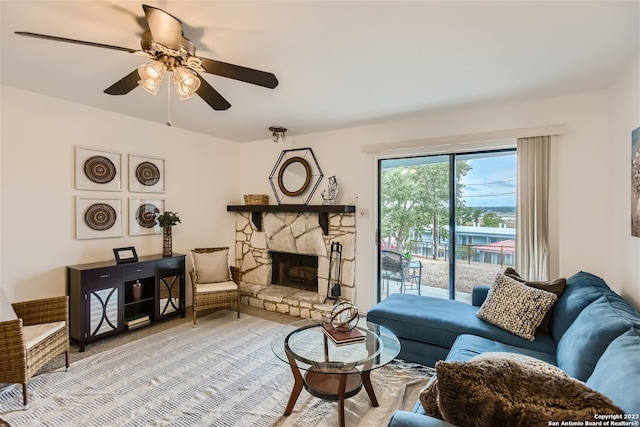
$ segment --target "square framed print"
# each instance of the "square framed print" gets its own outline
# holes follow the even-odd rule
[[[135,154],[129,154],[129,191],[134,192],[165,193],[165,160],[161,158]]]
[[[114,248],[113,250],[117,265],[118,264],[132,262],[137,262],[138,260],[137,254],[135,248],[136,247],[124,247],[122,248]]]
[[[77,146],[75,156],[75,185],[76,189],[87,190],[110,191],[122,191],[122,154],[118,152],[86,147]]]
[[[164,211],[164,200],[158,199],[147,199],[129,198],[129,235],[144,235],[161,233],[162,229],[155,219]]]
[[[122,199],[118,198],[102,198],[86,197],[76,196],[76,239],[88,239],[117,237],[122,236]]]

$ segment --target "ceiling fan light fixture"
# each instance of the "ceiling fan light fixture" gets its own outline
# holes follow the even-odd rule
[[[286,143],[286,134],[287,129],[283,127],[277,126],[272,126],[268,128],[272,133],[272,139],[274,143],[278,143],[281,140]]]
[[[173,79],[178,98],[181,100],[189,99],[196,93],[200,86],[201,82],[197,75],[191,70],[182,66],[176,66],[173,71]]]
[[[138,73],[140,77],[138,84],[151,94],[157,95],[165,75],[167,68],[165,64],[159,61],[153,61],[153,62],[141,65],[138,68]]]

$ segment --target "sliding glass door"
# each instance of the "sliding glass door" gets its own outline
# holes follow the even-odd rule
[[[379,161],[379,222],[378,226],[379,244],[379,300],[393,293],[413,293],[469,301],[472,287],[477,284],[491,284],[496,273],[513,264],[515,252],[516,150],[384,159]]]

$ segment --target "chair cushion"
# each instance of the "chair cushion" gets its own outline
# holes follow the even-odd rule
[[[478,311],[477,316],[481,319],[493,324],[527,340],[534,341],[536,329],[540,324],[557,299],[556,295],[550,292],[530,287],[502,274],[497,274],[495,282],[489,292],[487,298]]]
[[[232,281],[223,281],[225,282],[209,283],[197,283],[196,286],[197,293],[217,292],[238,290],[237,284]]]
[[[535,358],[522,355],[493,353],[485,353],[466,362],[440,362],[436,364],[438,395],[438,407],[445,421],[461,426],[532,425],[547,425],[550,420],[576,421],[593,420],[595,415],[618,414],[623,412],[605,396],[591,389],[582,382],[568,376],[558,368]]]
[[[23,326],[22,330],[25,340],[27,350],[31,348],[43,340],[59,330],[65,327],[66,322],[62,321],[46,323],[26,326]]]
[[[196,278],[196,283],[205,283],[224,282],[230,279],[228,260],[229,249],[225,248],[211,252],[206,252],[200,253],[193,251],[191,251],[193,266]]]
[[[0,289],[0,321],[14,320],[18,318],[13,308],[8,299],[4,293],[1,287]]]

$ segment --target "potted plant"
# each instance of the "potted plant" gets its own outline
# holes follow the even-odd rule
[[[177,213],[166,211],[157,217],[156,222],[162,227],[163,231],[163,257],[172,257],[172,226],[182,222]]]

